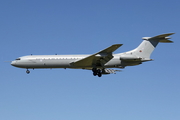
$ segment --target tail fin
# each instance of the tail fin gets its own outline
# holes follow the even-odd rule
[[[131,52],[136,56],[139,58],[141,58],[143,60],[150,60],[150,56],[152,52],[153,52],[155,48],[158,44],[159,42],[166,43],[170,43],[174,42],[170,40],[169,41],[170,37],[166,37],[171,35],[175,33],[167,33],[169,34],[164,34],[153,37],[143,37],[143,42],[135,49],[131,51],[129,52]]]

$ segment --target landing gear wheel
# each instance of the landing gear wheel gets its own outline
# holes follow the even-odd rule
[[[99,68],[97,72],[98,77],[101,77],[102,75],[101,70]]]
[[[96,76],[98,74],[95,72],[93,72],[93,75]]]
[[[28,70],[25,72],[28,74],[31,72]]]
[[[93,75],[96,76],[97,74],[97,68],[93,68],[92,71],[93,71]]]
[[[103,75],[100,73],[99,72],[98,77],[101,77]]]
[[[91,70],[93,71],[93,75],[96,76],[97,75],[99,77],[103,76],[102,75],[102,71],[100,69],[94,68]]]

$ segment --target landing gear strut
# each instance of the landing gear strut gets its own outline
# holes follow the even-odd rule
[[[27,69],[26,72],[28,74],[31,72]]]
[[[101,77],[102,75],[102,73],[100,69],[94,68],[92,69],[93,73],[94,76],[98,75],[98,77]]]
[[[93,71],[93,75],[96,76],[97,74],[97,68],[93,68],[92,71]]]

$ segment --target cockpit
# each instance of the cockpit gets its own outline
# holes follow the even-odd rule
[[[22,60],[20,58],[16,58],[18,59],[14,59],[17,60]]]

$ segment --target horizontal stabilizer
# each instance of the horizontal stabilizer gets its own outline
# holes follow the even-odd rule
[[[173,41],[169,40],[171,38],[167,36],[169,36],[175,34],[173,33],[167,33],[169,34],[164,34],[153,37],[152,37],[147,40],[155,40],[156,39],[160,41],[158,42],[165,43],[173,43]]]
[[[176,33],[166,33],[168,34],[163,34],[153,37],[149,38],[152,39],[166,39],[166,37],[172,35]]]
[[[153,40],[157,40],[162,43],[172,43],[174,42],[168,39],[172,39],[169,37],[167,37],[176,33],[169,33],[167,34],[163,34],[153,37],[144,37],[141,39],[150,41]]]
[[[173,41],[166,39],[162,39],[164,40],[160,40],[159,42],[164,43],[173,43]]]

